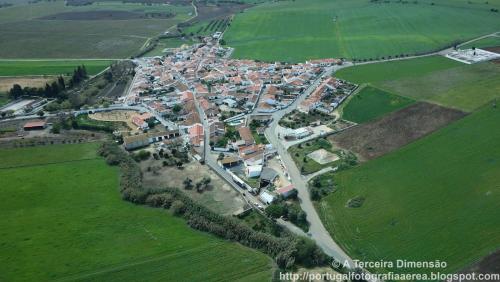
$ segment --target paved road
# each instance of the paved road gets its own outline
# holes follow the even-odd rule
[[[351,259],[333,240],[321,221],[310,198],[306,180],[302,175],[278,136],[277,130],[277,125],[280,119],[286,114],[292,111],[309,95],[319,86],[322,78],[330,76],[332,72],[346,66],[335,66],[327,69],[305,92],[288,107],[272,114],[273,118],[272,122],[265,132],[266,137],[278,152],[288,171],[293,185],[298,191],[298,196],[300,200],[300,206],[307,214],[307,219],[310,224],[309,233],[311,238],[329,255],[341,262],[348,261],[352,263]]]

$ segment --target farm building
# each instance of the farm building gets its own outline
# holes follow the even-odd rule
[[[273,169],[269,167],[265,167],[262,171],[260,177],[261,187],[265,187],[266,186],[274,183],[278,177],[278,173]]]
[[[218,161],[219,165],[225,168],[234,167],[232,166],[238,165],[241,161],[241,159],[237,157],[231,156],[227,156],[229,157],[224,157],[223,159]]]
[[[249,146],[255,144],[255,139],[254,139],[252,134],[250,128],[246,127],[240,127],[239,129],[238,127],[238,132],[242,140],[244,140],[245,146]]]
[[[47,125],[46,121],[38,120],[40,121],[31,121],[27,123],[23,126],[23,129],[27,131],[32,130],[41,130],[45,129]]]
[[[275,200],[275,196],[269,192],[265,191],[259,195],[260,200],[264,203],[266,204],[270,204]]]
[[[131,150],[142,147],[146,146],[153,143],[176,138],[180,135],[178,131],[172,130],[174,131],[165,131],[161,132],[149,133],[123,137],[124,144],[125,150]]]
[[[290,185],[277,189],[276,192],[277,193],[285,198],[285,199],[295,194],[296,193],[296,189],[290,183]]]
[[[250,165],[252,166],[247,166],[245,172],[247,177],[249,178],[258,177],[261,175],[262,169],[262,165]]]
[[[292,131],[284,137],[294,139],[300,139],[304,138],[313,134],[313,132],[310,128],[306,127],[302,127],[304,128],[299,128]]]

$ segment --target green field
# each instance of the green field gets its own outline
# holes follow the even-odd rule
[[[272,269],[271,259],[260,253],[237,244],[227,242],[189,228],[183,220],[172,216],[163,210],[139,206],[121,200],[118,188],[118,169],[106,165],[103,159],[95,155],[97,144],[59,145],[4,150],[0,151],[0,161],[4,167],[0,169],[1,188],[3,202],[0,208],[0,257],[0,281],[47,281],[51,280],[136,281],[140,280],[157,281],[260,281],[270,280]],[[4,168],[12,164],[25,167]]]
[[[399,150],[349,170],[338,173],[334,178],[338,186],[337,191],[322,200],[318,207],[324,225],[349,254],[362,261],[369,261],[405,259],[412,261],[428,261],[439,260],[447,262],[448,268],[438,270],[444,273],[452,273],[468,265],[500,247],[500,205],[500,131],[497,124],[500,119],[500,109],[488,106],[426,137],[406,146]],[[346,206],[349,200],[363,196],[365,200],[361,207],[351,208]],[[404,271],[423,273],[432,269],[392,269],[397,272]]]
[[[500,36],[491,36],[493,37],[488,37],[471,43],[460,46],[460,49],[468,49],[474,47],[479,48],[496,47],[500,46]]]
[[[392,80],[416,78],[430,74],[436,71],[444,70],[462,66],[465,64],[440,56],[430,56],[423,58],[370,64],[356,66],[342,69],[335,73],[335,76],[345,80],[359,84],[364,83],[371,83],[377,85],[377,82]]]
[[[460,63],[441,57],[427,57],[429,58],[414,59],[397,62],[392,62],[359,66],[341,70],[335,75],[341,78],[358,83],[367,82],[380,89],[417,100],[422,100],[466,111],[472,111],[496,98],[500,98],[500,64],[487,62],[470,65]]]
[[[312,140],[299,145],[296,145],[289,148],[288,151],[292,157],[297,166],[301,171],[301,173],[305,175],[313,173],[318,171],[324,168],[331,166],[336,163],[340,162],[339,160],[325,164],[321,164],[315,161],[307,155],[315,151],[320,149],[324,149],[330,152],[338,155],[338,152],[334,151],[330,142],[322,138]]]
[[[195,43],[197,43],[198,42],[191,39],[185,40],[184,40],[180,38],[161,38],[154,49],[148,52],[143,57],[161,56],[165,54],[165,52],[162,52],[167,48],[176,48],[180,47],[185,44],[187,45],[191,45]]]
[[[9,101],[9,99],[7,93],[1,92],[0,93],[0,106],[2,106],[8,103]]]
[[[298,0],[294,1],[279,1],[260,5],[237,15],[224,36],[229,46],[237,48],[232,57],[239,58],[258,59],[268,61],[302,61],[313,58],[338,57],[361,59],[372,59],[405,54],[413,54],[441,49],[454,43],[461,42],[486,34],[498,31],[500,26],[497,13],[491,12],[491,8],[500,6],[500,1],[488,1],[489,4],[469,3],[464,0],[418,1],[401,1],[380,1],[376,3],[366,0]]]
[[[410,105],[416,101],[384,91],[371,86],[367,86],[358,93],[353,96],[343,108],[343,118],[357,123],[363,123],[369,121]]]
[[[2,41],[0,45],[0,58],[64,58],[126,58],[136,53],[148,39],[166,31],[170,27],[191,17],[192,9],[191,5],[183,6],[161,5],[146,6],[139,3],[131,4],[126,4],[119,2],[108,3],[108,2],[84,6],[65,6],[64,1],[57,1],[51,2],[41,1],[34,4],[21,5],[0,9],[0,37]],[[119,13],[128,12],[132,13],[171,12],[176,13],[175,17],[167,18],[133,18],[120,20],[114,19],[90,19],[96,11],[113,11]],[[75,13],[73,12],[87,13],[88,18],[80,16],[79,20],[65,20],[55,17],[61,13]]]
[[[21,60],[9,60],[5,61],[0,61],[0,76],[19,76],[42,75],[71,75],[77,66],[85,65],[88,75],[94,75],[100,72],[110,65],[113,61],[103,60],[39,60],[35,61]]]

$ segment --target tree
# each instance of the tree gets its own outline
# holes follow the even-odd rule
[[[185,206],[183,202],[179,200],[175,200],[171,205],[170,209],[174,215],[179,215],[183,214],[185,210]]]
[[[179,113],[182,109],[182,107],[178,104],[176,104],[172,109],[175,114]]]
[[[23,95],[24,95],[24,91],[23,90],[19,84],[14,84],[12,88],[11,88],[9,92],[9,96],[13,99],[17,99]]]
[[[58,79],[58,84],[60,89],[63,90],[66,88],[65,81],[63,77],[61,76],[59,76]]]
[[[37,114],[39,117],[43,117],[44,116],[44,112],[45,111],[41,110],[37,112]]]
[[[192,184],[192,180],[189,178],[187,178],[183,181],[184,187],[186,190],[190,190],[193,186]]]
[[[220,153],[218,156],[217,160],[221,160],[224,159],[224,153]]]

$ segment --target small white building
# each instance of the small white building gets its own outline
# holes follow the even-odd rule
[[[237,106],[237,102],[235,100],[228,98],[226,99],[225,99],[222,101],[223,103],[224,104],[231,108],[235,108]]]
[[[275,196],[269,192],[265,191],[259,195],[260,200],[264,203],[266,204],[270,204],[275,200]]]
[[[249,178],[258,177],[261,175],[263,165],[252,165],[251,166],[247,166],[245,172],[247,177]]]

